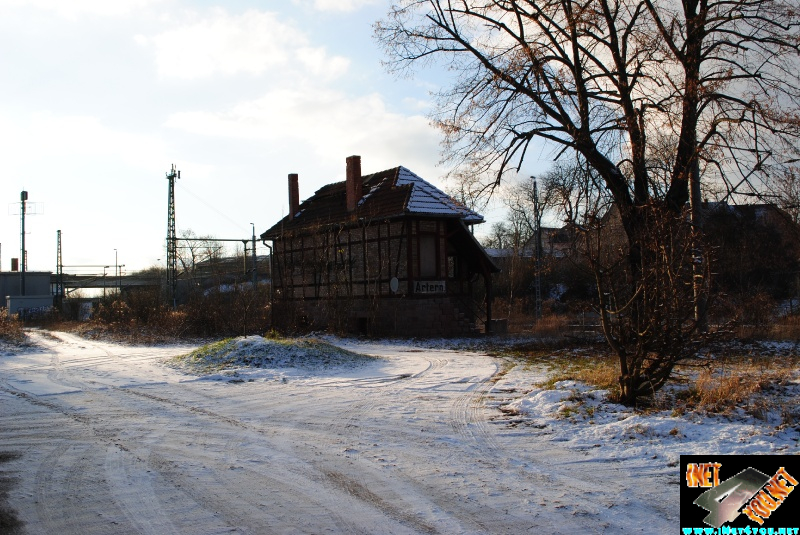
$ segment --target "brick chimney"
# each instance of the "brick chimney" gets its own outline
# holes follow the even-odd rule
[[[289,192],[289,220],[293,219],[299,210],[299,206],[300,202],[299,197],[299,183],[298,174],[288,174]]]
[[[356,210],[359,201],[362,197],[362,189],[361,160],[360,156],[351,156],[346,159],[346,203],[348,212],[352,212]]]

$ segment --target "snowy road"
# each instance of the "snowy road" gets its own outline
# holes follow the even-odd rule
[[[0,453],[12,455],[0,470],[15,480],[7,499],[29,534],[68,534],[365,533],[666,533],[677,528],[677,485],[670,485],[663,466],[582,460],[574,451],[564,451],[532,427],[514,427],[495,407],[514,388],[505,388],[508,368],[502,361],[481,354],[362,343],[349,349],[389,357],[370,367],[297,379],[238,382],[200,380],[158,364],[162,358],[184,352],[189,348],[134,348],[88,341],[63,333],[34,333],[42,352],[0,358]]]

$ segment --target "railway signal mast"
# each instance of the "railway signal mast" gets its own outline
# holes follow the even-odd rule
[[[20,195],[20,207],[21,229],[21,263],[20,294],[25,297],[26,293],[25,282],[26,266],[26,259],[25,234],[25,225],[26,205],[28,197],[28,192],[23,190]]]
[[[26,235],[25,227],[27,215],[35,215],[43,213],[43,206],[39,203],[28,203],[28,192],[24,190],[20,194],[19,212],[20,220],[20,295],[25,296],[26,292],[25,282],[27,267],[27,254],[25,241]],[[14,260],[12,258],[12,266]]]
[[[173,309],[177,308],[177,241],[175,221],[175,178],[180,179],[180,171],[176,171],[174,163],[171,169],[172,170],[165,175],[169,182],[168,191],[168,218],[167,241],[166,245],[167,249],[167,285],[169,289],[171,297]]]

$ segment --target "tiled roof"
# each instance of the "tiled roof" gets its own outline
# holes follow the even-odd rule
[[[399,167],[396,182],[396,186],[407,185],[412,185],[412,192],[407,204],[407,212],[417,214],[427,214],[446,215],[459,217],[469,224],[479,223],[483,222],[483,216],[469,209],[452,198],[411,171],[404,167]]]
[[[262,240],[277,236],[284,232],[314,226],[343,223],[354,218],[385,219],[411,215],[461,219],[467,224],[475,224],[483,222],[483,216],[469,209],[452,198],[405,167],[399,167],[362,176],[363,185],[362,196],[355,211],[350,214],[346,208],[346,182],[340,182],[327,185],[321,188],[311,197],[300,204],[298,212],[293,218],[287,216],[261,235]]]

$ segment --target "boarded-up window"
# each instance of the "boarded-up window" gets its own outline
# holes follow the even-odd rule
[[[420,255],[419,259],[420,263],[420,277],[424,278],[437,276],[436,263],[436,235],[422,235],[419,237],[420,251]]]

